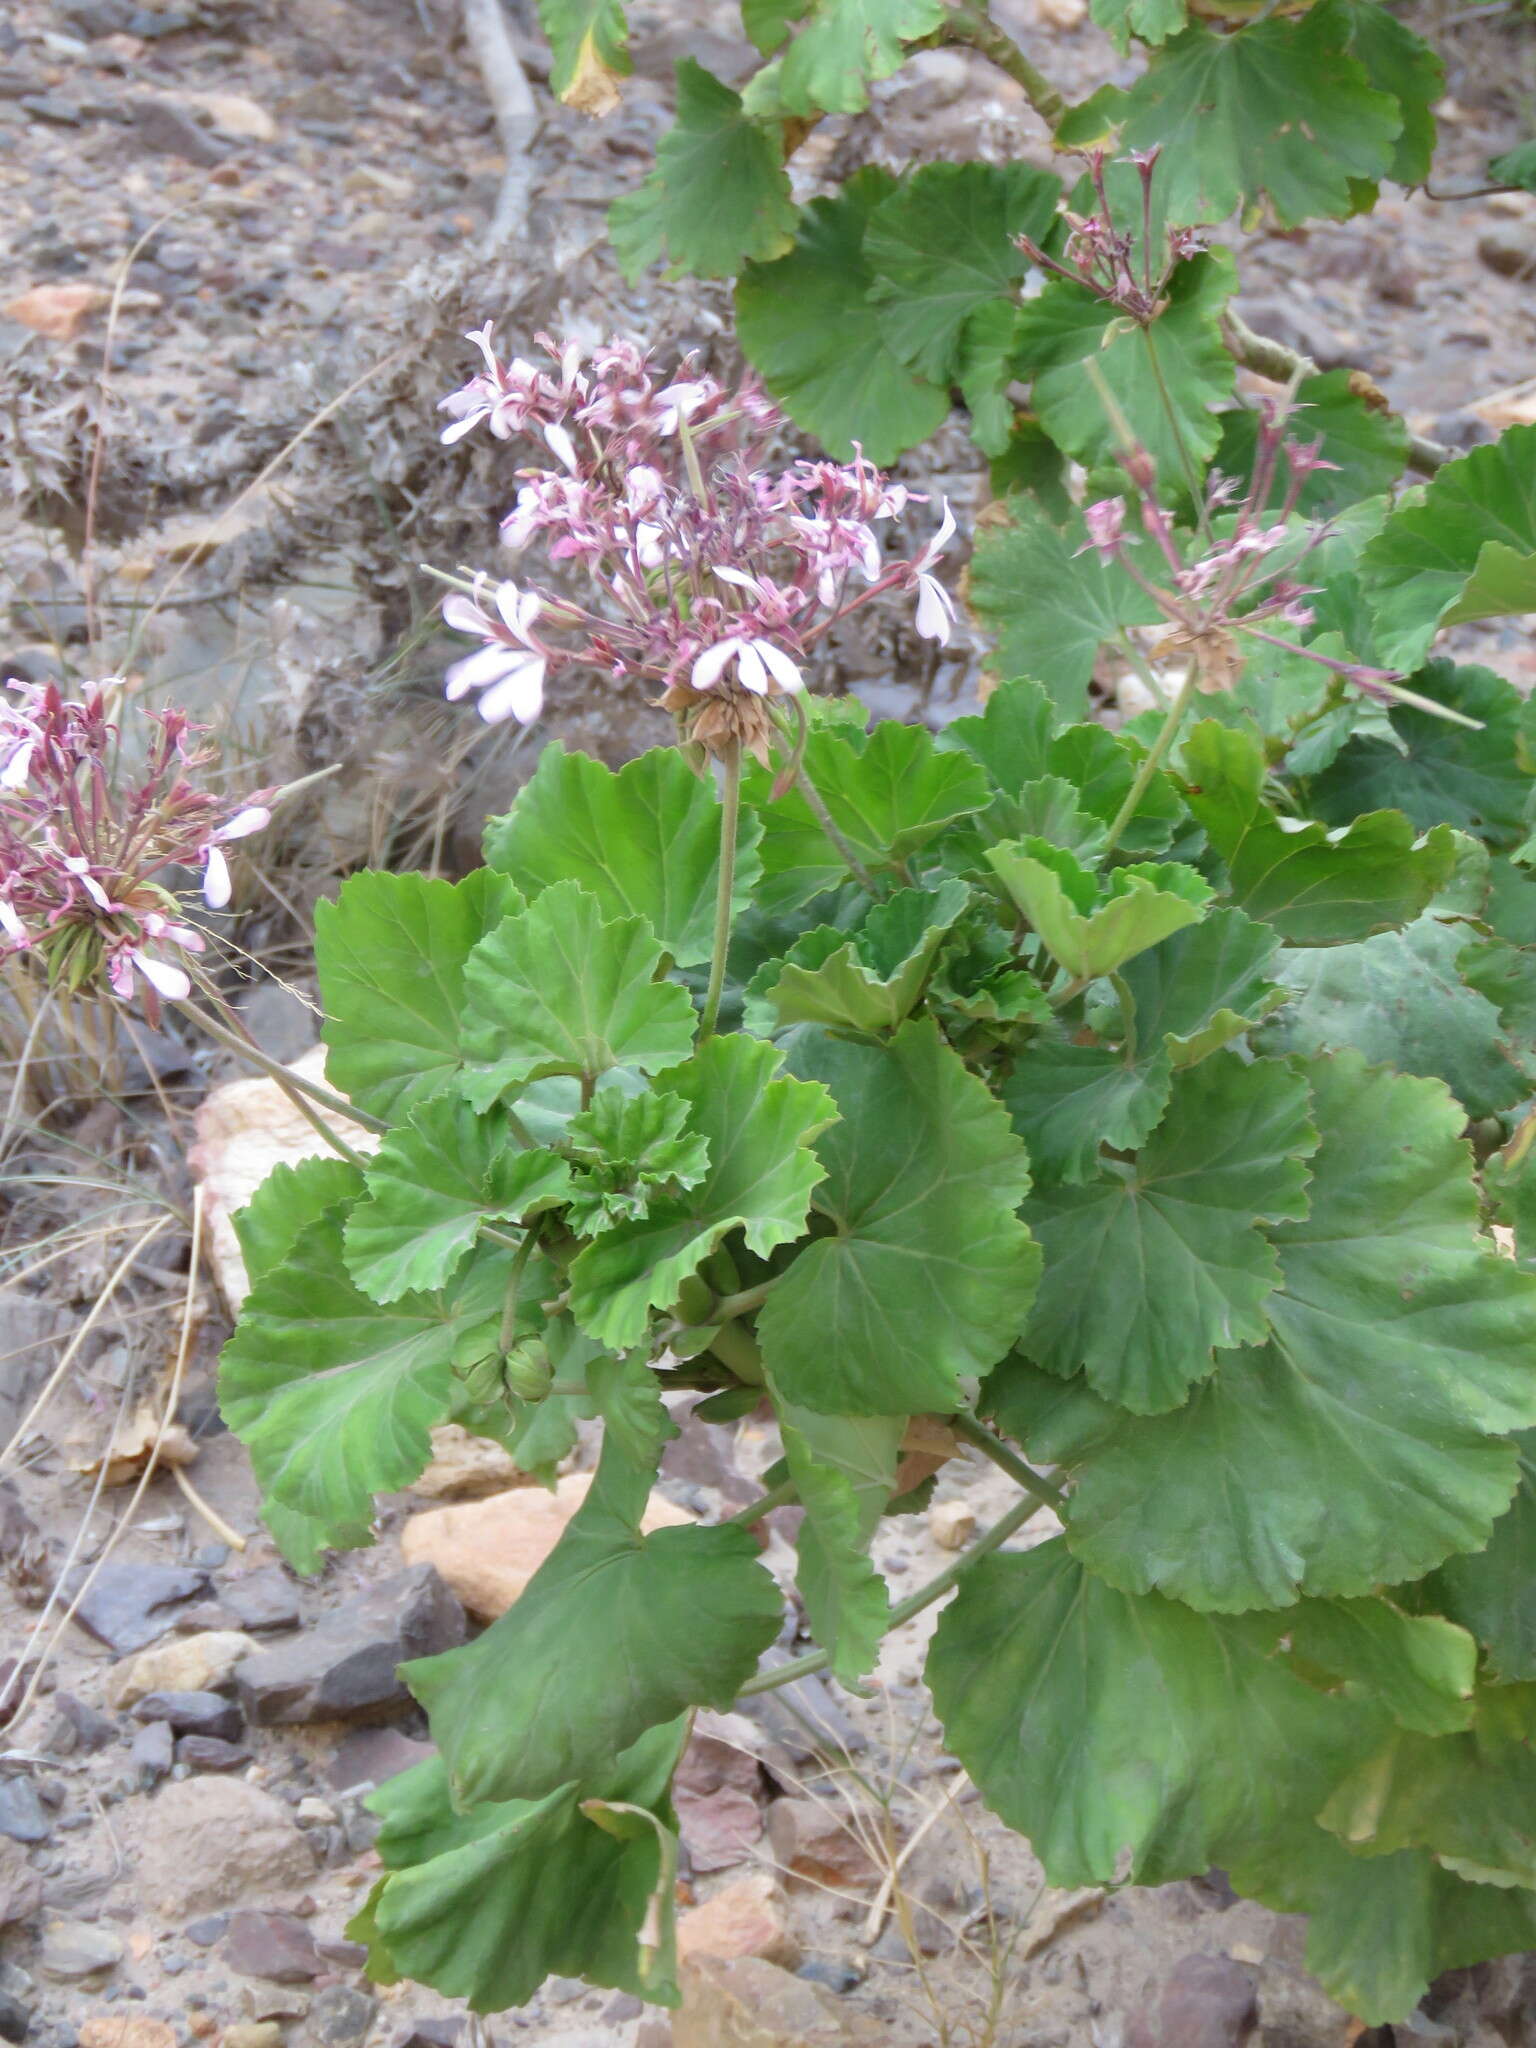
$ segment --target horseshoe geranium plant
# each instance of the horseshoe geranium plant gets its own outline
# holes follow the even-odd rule
[[[482,429],[532,451],[509,516],[518,577],[456,576],[444,616],[471,640],[447,686],[489,716],[524,717],[578,663],[671,707],[679,741],[616,770],[552,744],[466,878],[355,874],[317,923],[330,1094],[378,1143],[276,1171],[238,1221],[253,1288],[222,1363],[224,1413],[252,1450],[272,1530],[299,1566],[369,1539],[374,1496],[420,1474],[433,1425],[452,1418],[546,1475],[594,1418],[603,1442],[589,1496],[518,1602],[466,1647],[405,1667],[440,1753],[376,1794],[384,1872],[357,1924],[377,1976],[412,1975],[488,2010],[524,2002],[551,1971],[675,2000],[673,1774],[692,1714],[818,1668],[858,1685],[889,1629],[945,1598],[927,1672],[945,1736],[999,1817],[1028,1836],[1053,1883],[1157,1883],[1220,1865],[1243,1892],[1313,1916],[1312,1967],[1364,2018],[1403,2014],[1439,1969],[1536,1942],[1535,1214],[1527,1172],[1536,968],[1528,714],[1488,672],[1433,662],[1413,679],[1327,632],[1364,604],[1348,520],[1320,531],[1308,493],[1324,473],[1283,416],[1261,423],[1247,481],[1164,507],[1156,457],[1134,438],[1071,563],[1129,604],[1159,702],[1118,733],[1074,715],[1025,674],[938,735],[814,697],[817,646],[853,606],[902,601],[940,638],[953,611],[934,543],[897,560],[881,538],[903,494],[863,460],[771,466],[772,406],[686,370],[668,383],[626,345],[507,364],[483,335],[484,369],[449,403],[451,436]],[[912,1445],[979,1452],[1013,1483],[1013,1503],[935,1581],[895,1602],[869,1554]],[[658,1458],[676,1429],[721,1430],[765,1403],[783,1440],[768,1492],[729,1522],[642,1532]],[[793,1588],[764,1568],[753,1525],[784,1501],[804,1507]],[[1399,530],[1467,516],[1450,466]],[[790,1662],[763,1662],[793,1598],[810,1645]],[[1060,1528],[1025,1548],[1013,1539],[1044,1505]]]

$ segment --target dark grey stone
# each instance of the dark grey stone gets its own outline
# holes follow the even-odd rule
[[[327,1781],[334,1790],[343,1791],[355,1786],[378,1785],[434,1755],[433,1744],[414,1740],[394,1728],[379,1726],[354,1730],[344,1737],[327,1772]]]
[[[34,1843],[46,1840],[51,1833],[53,1824],[44,1808],[36,1786],[30,1778],[19,1776],[0,1779],[0,1834],[22,1843]]]
[[[25,2042],[32,2018],[31,2010],[17,1996],[0,1988],[0,2039],[17,2044]]]
[[[176,1608],[207,1591],[207,1574],[184,1567],[122,1561],[102,1565],[74,1611],[74,1620],[96,1639],[121,1655],[143,1648],[171,1630],[177,1621]],[[66,1584],[65,1591],[72,1593],[76,1587]]]
[[[1245,2048],[1259,2021],[1258,1995],[1251,1972],[1228,1957],[1194,1954],[1183,1956],[1158,1986],[1153,1987],[1141,2009],[1133,2016],[1125,2038],[1127,2048]]]
[[[113,1720],[68,1692],[60,1691],[54,1695],[53,1705],[68,1735],[68,1748],[62,1747],[58,1737],[54,1737],[54,1746],[61,1753],[68,1754],[77,1751],[93,1755],[118,1740],[118,1728]]]
[[[863,1980],[859,1971],[852,1965],[844,1961],[814,1959],[803,1964],[796,1972],[800,1978],[823,1986],[840,1995],[848,1993],[857,1988]]]
[[[178,1738],[175,1747],[176,1761],[195,1771],[228,1771],[241,1768],[251,1761],[251,1751],[243,1745],[210,1735],[190,1734]]]
[[[361,1991],[343,1986],[333,1986],[319,1993],[310,2007],[306,2030],[308,2038],[318,2048],[351,2048],[365,2039],[378,2012],[378,2002]]]
[[[133,109],[133,128],[146,148],[156,153],[177,156],[199,167],[212,168],[224,160],[227,152],[215,139],[196,123],[192,115],[167,98],[147,98],[136,103]]]
[[[396,1674],[400,1663],[457,1646],[465,1639],[464,1611],[432,1566],[423,1563],[390,1576],[343,1605],[296,1640],[244,1660],[234,1676],[249,1719],[270,1725],[388,1714],[411,1705],[409,1693]]]
[[[307,1922],[293,1914],[255,1909],[240,1909],[231,1913],[221,1951],[227,1963],[239,1974],[281,1984],[307,1983],[322,1973],[325,1964],[318,1953]]]
[[[131,1761],[146,1784],[152,1784],[171,1770],[174,1760],[174,1734],[167,1722],[151,1722],[141,1726],[134,1735],[130,1750]]]
[[[257,1633],[297,1627],[301,1617],[297,1590],[280,1567],[270,1566],[224,1581],[217,1590],[220,1603],[235,1618],[236,1626],[248,1632]]]
[[[188,1924],[183,1931],[186,1937],[200,1947],[210,1947],[222,1937],[228,1928],[229,1913],[218,1913],[203,1917]]]
[[[134,1718],[141,1722],[164,1721],[178,1734],[210,1736],[229,1742],[236,1740],[243,1730],[243,1718],[237,1704],[217,1693],[204,1691],[166,1691],[147,1694],[132,1709]]]

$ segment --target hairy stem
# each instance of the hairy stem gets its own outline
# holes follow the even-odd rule
[[[718,1016],[732,927],[732,905],[740,811],[741,761],[739,742],[732,742],[723,758],[724,781],[721,826],[719,876],[710,978],[703,1008],[698,1041],[701,1045],[713,1034]]]
[[[1060,1510],[1065,1497],[1061,1490],[1033,1469],[1008,1445],[991,1432],[973,1415],[966,1411],[959,1411],[947,1419],[953,1432],[972,1445],[1027,1492],[1033,1495],[1037,1503]]]
[[[728,1518],[724,1526],[749,1526],[780,1506],[798,1503],[798,1490],[793,1481],[785,1480],[765,1493],[738,1513]]]
[[[1053,133],[1066,111],[1066,103],[1059,92],[1006,33],[993,22],[981,5],[954,5],[944,26],[947,38],[975,49],[1021,86],[1031,106]]]
[[[1125,830],[1135,815],[1140,803],[1176,736],[1198,682],[1199,666],[1193,662],[1169,709],[1151,748],[1143,760],[1124,801],[1110,826],[1103,852],[1106,857],[1114,850]]]
[[[1038,1511],[1040,1503],[1033,1495],[1027,1495],[979,1537],[953,1564],[892,1609],[887,1632],[901,1625],[949,1592],[982,1557],[997,1549]],[[737,1697],[746,1697],[770,1691],[825,1668],[830,1661],[830,1652],[822,1648],[757,1675],[741,1687]]]
[[[365,1172],[368,1161],[335,1130],[315,1105],[318,1100],[361,1123],[362,1116],[329,1091],[314,1087],[259,1050],[243,1033],[226,1027],[223,1022],[183,1001],[182,1009],[208,1036],[265,1072],[305,1119],[338,1155]],[[369,1119],[367,1127],[381,1129],[388,1128]]]
[[[802,765],[796,771],[795,782],[829,841],[857,881],[871,896],[878,893],[877,885],[833,820],[824,801]]]
[[[1244,367],[1273,382],[1294,385],[1303,378],[1317,374],[1317,365],[1309,358],[1279,342],[1256,333],[1237,315],[1229,310],[1222,317],[1223,337],[1230,353]],[[1437,442],[1410,432],[1408,466],[1423,475],[1433,475],[1455,452]],[[1351,371],[1351,386],[1372,409],[1389,410],[1382,393],[1365,371]]]

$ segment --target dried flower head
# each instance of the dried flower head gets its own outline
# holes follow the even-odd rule
[[[916,595],[916,630],[942,644],[949,638],[956,606],[934,571],[955,524],[946,506],[939,531],[916,558],[888,560],[877,529],[915,500],[859,455],[847,464],[805,461],[770,469],[769,448],[785,423],[750,379],[733,391],[692,370],[664,383],[636,344],[617,338],[592,353],[539,336],[547,364],[497,358],[489,326],[470,335],[485,367],[441,403],[453,419],[441,438],[453,442],[483,422],[495,437],[540,439],[557,464],[523,468],[516,501],[502,523],[502,539],[515,554],[541,545],[550,563],[581,562],[592,578],[591,605],[508,580],[468,575],[442,607],[446,623],[483,643],[446,673],[450,699],[475,693],[486,721],[537,718],[549,678],[579,665],[643,683],[678,717],[685,735],[717,753],[740,744],[767,761],[775,728],[772,704],[804,689],[807,658],[834,624],[874,598],[899,590]]]
[[[66,699],[56,684],[9,683],[14,701],[0,705],[0,957],[25,953],[38,959],[52,984],[71,991],[104,984],[128,1000],[142,977],[145,1007],[153,1019],[161,996],[176,1000],[189,994],[192,981],[176,955],[204,951],[205,939],[189,924],[173,885],[178,870],[201,871],[204,900],[214,909],[227,905],[233,891],[224,846],[263,828],[269,821],[268,790],[243,801],[218,796],[189,779],[213,758],[197,741],[198,729],[177,709],[141,713],[152,728],[142,766],[126,771],[114,712],[125,686],[111,679],[87,686],[80,700]]]

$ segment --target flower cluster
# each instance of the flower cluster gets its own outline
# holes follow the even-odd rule
[[[1200,251],[1202,244],[1195,229],[1180,227],[1163,230],[1161,260],[1154,265],[1153,179],[1160,148],[1131,153],[1128,160],[1138,171],[1141,193],[1140,238],[1116,224],[1105,180],[1106,155],[1096,151],[1089,157],[1089,174],[1098,203],[1093,213],[1082,215],[1063,209],[1070,231],[1060,261],[1023,233],[1015,242],[1041,271],[1078,283],[1096,297],[1144,325],[1151,322],[1166,308],[1168,282],[1177,265]]]
[[[490,722],[538,717],[549,677],[580,665],[650,686],[692,739],[718,754],[739,743],[766,761],[774,728],[769,705],[803,690],[807,657],[832,626],[857,608],[893,590],[915,594],[917,632],[947,641],[956,608],[933,570],[955,527],[946,507],[934,539],[910,559],[887,559],[877,529],[918,499],[857,454],[853,462],[803,461],[775,471],[767,455],[784,421],[751,381],[730,392],[706,374],[662,382],[636,344],[617,338],[592,353],[539,336],[547,364],[497,358],[489,325],[468,337],[481,351],[484,368],[441,403],[452,418],[441,439],[450,444],[483,422],[495,437],[541,439],[554,465],[522,469],[517,499],[502,523],[502,539],[516,554],[540,543],[551,563],[579,563],[593,579],[591,606],[507,579],[469,576],[442,607],[447,624],[483,643],[446,672],[450,700],[477,692],[480,715]]]
[[[204,900],[215,909],[228,904],[233,889],[224,846],[267,825],[269,790],[237,803],[199,788],[188,778],[213,757],[196,742],[199,729],[175,709],[144,713],[152,727],[142,767],[125,772],[113,709],[123,685],[115,679],[88,686],[81,700],[67,700],[55,684],[9,683],[15,701],[0,705],[0,957],[27,952],[40,959],[53,985],[76,990],[103,980],[120,998],[131,998],[141,976],[146,1010],[155,1017],[159,999],[188,996],[192,981],[174,954],[204,950],[204,936],[186,922],[176,894],[163,878],[180,869],[201,870]]]

